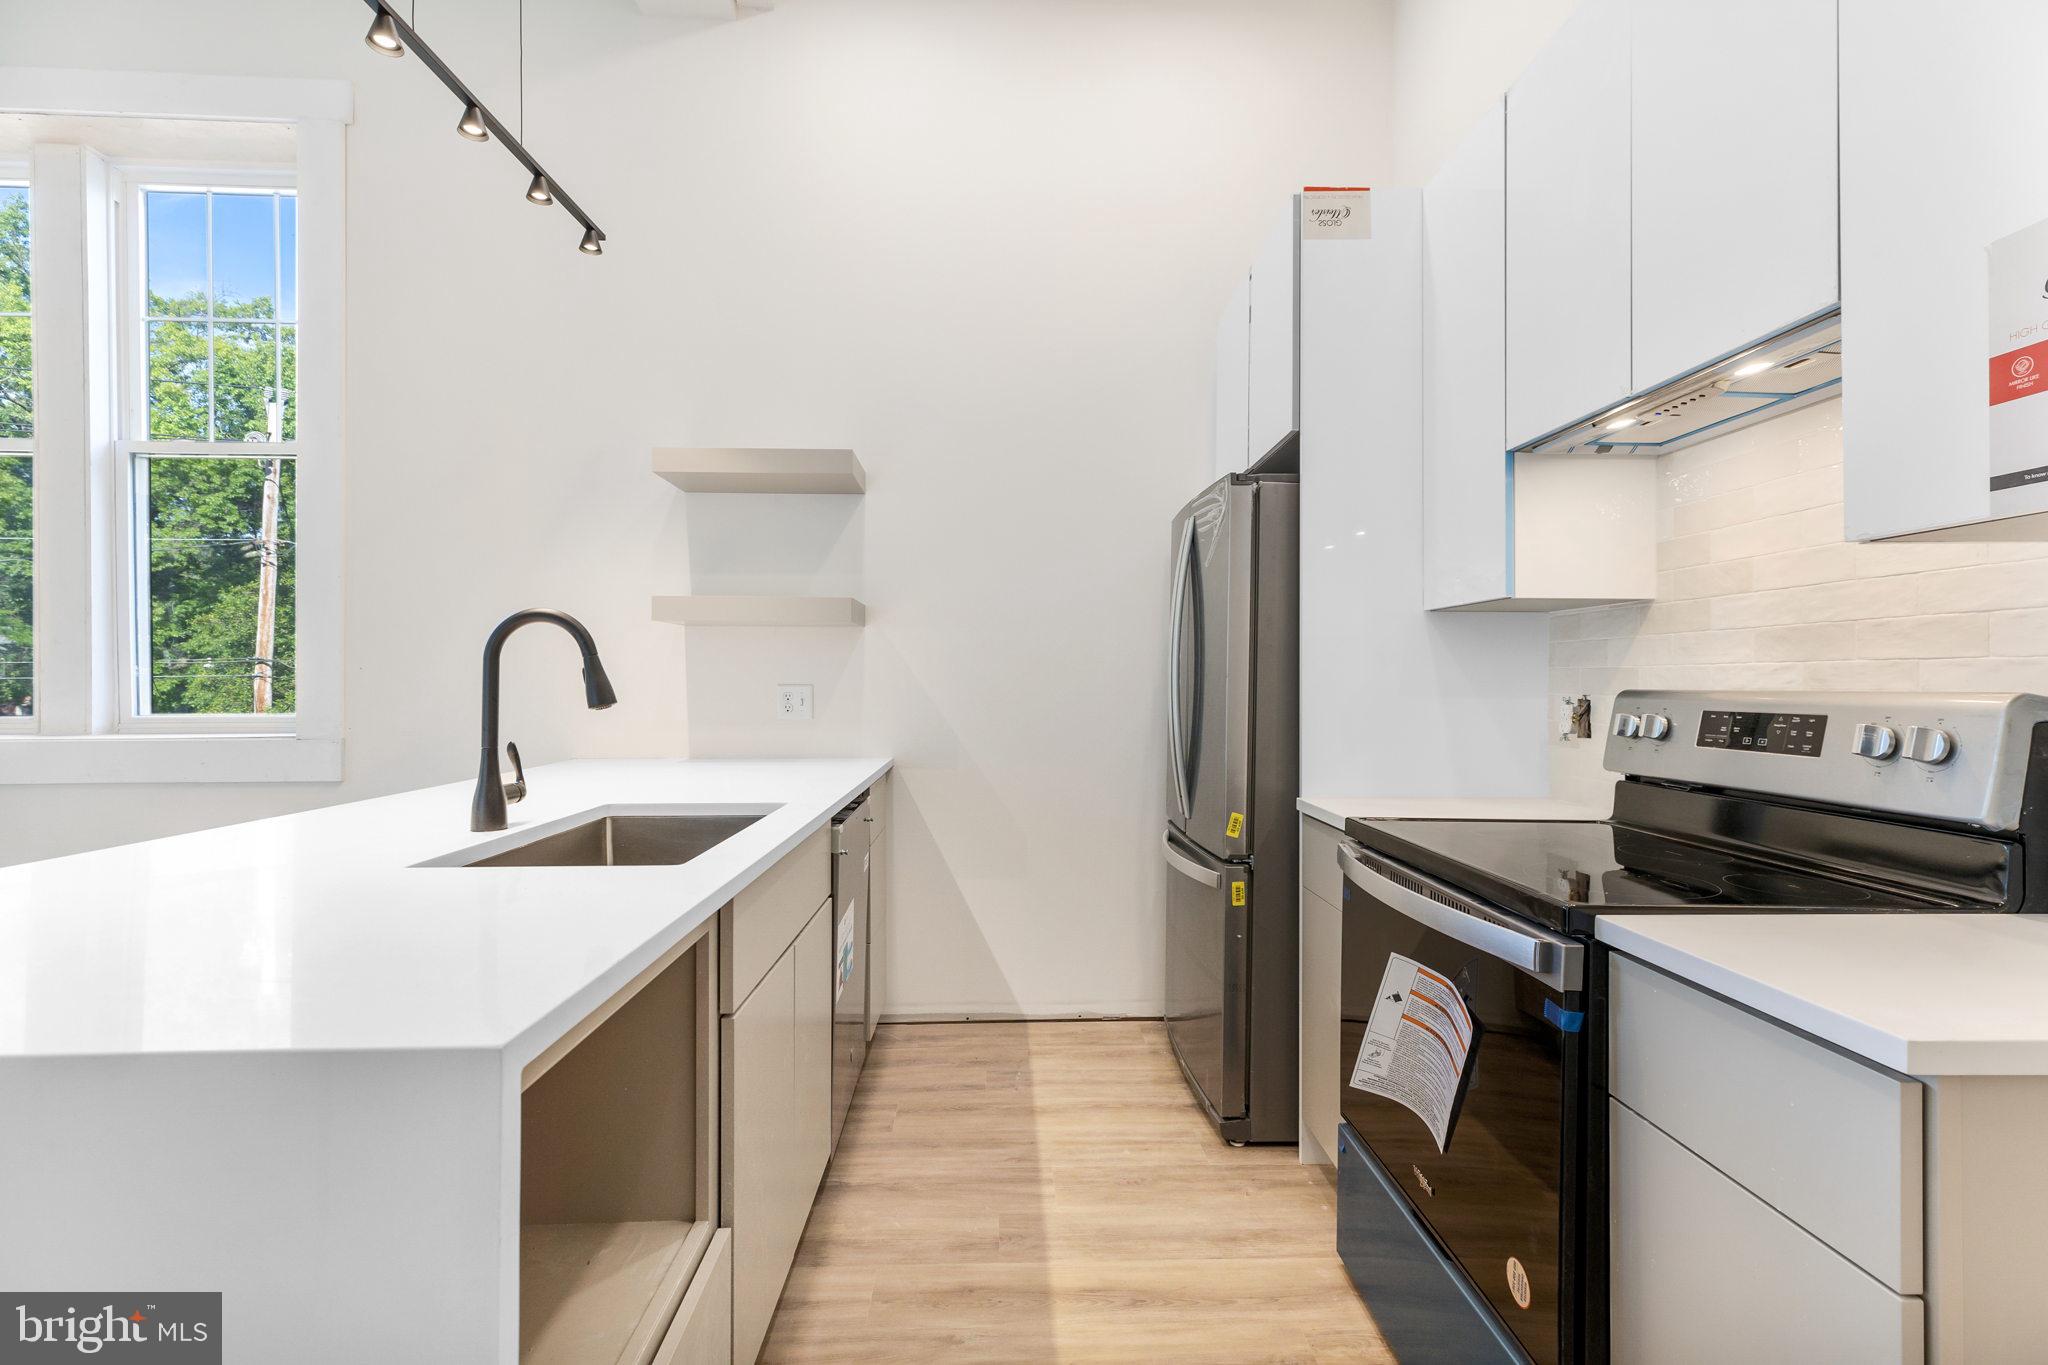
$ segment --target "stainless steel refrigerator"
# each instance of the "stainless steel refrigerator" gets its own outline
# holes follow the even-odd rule
[[[1189,503],[1173,521],[1168,672],[1167,821],[1161,836],[1167,875],[1165,983],[1168,1032],[1184,1074],[1224,1138],[1234,1143],[1297,1140],[1297,1010],[1298,566],[1299,480],[1293,475],[1241,474],[1219,481]]]

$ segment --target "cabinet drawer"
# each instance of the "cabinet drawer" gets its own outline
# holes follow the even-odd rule
[[[676,1313],[653,1358],[652,1365],[730,1365],[733,1355],[731,1230],[721,1229],[715,1234]]]
[[[1617,1101],[1610,1101],[1611,1358],[1615,1365],[1714,1365],[1730,1361],[1790,1361],[1917,1365],[1925,1359],[1925,1314],[1921,1299],[1895,1294]]]
[[[820,828],[743,890],[721,912],[720,1012],[729,1014],[743,1002],[782,955],[831,892],[831,829],[829,824]]]
[[[1342,878],[1337,852],[1343,837],[1339,832],[1313,817],[1302,815],[1301,820],[1300,876],[1304,887],[1331,905],[1342,906]]]
[[[1906,1295],[1922,1292],[1923,1153],[1922,1126],[1923,1087],[1844,1056],[1639,963],[1616,955],[1610,967],[1610,1094],[1893,1289]]]

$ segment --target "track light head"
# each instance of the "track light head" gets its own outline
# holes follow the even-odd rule
[[[586,254],[595,256],[602,254],[604,236],[596,227],[591,227],[586,230],[579,244],[579,250]]]
[[[380,9],[365,37],[365,42],[372,50],[391,57],[403,57],[404,47],[393,16],[387,11]]]
[[[457,124],[457,132],[469,140],[481,142],[489,140],[490,135],[480,106],[473,103],[466,106]]]
[[[535,173],[525,194],[527,201],[537,205],[548,205],[554,203],[554,196],[545,173]]]

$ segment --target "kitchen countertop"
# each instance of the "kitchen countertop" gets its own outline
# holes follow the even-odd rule
[[[529,797],[512,807],[508,831],[471,834],[468,781],[0,870],[0,1059],[62,1056],[423,1049],[497,1049],[531,1057],[603,1002],[889,769],[886,759],[814,761],[577,760],[528,769]],[[767,811],[755,824],[682,866],[472,868],[416,865],[466,852],[478,855],[605,813],[684,806]]]
[[[1603,820],[1611,813],[1611,804],[1596,806],[1548,797],[1522,798],[1496,797],[1436,797],[1432,798],[1304,796],[1297,800],[1297,810],[1341,831],[1347,819],[1592,820]]]
[[[1918,914],[1622,915],[1600,919],[1597,938],[1621,951],[1880,1065],[1912,1075],[2048,1075],[2048,915],[1922,913]]]

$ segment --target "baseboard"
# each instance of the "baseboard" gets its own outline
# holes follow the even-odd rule
[[[1162,1015],[1085,1012],[1057,1013],[976,1012],[885,1013],[878,1016],[878,1022],[884,1024],[923,1024],[977,1022],[1104,1022],[1127,1021],[1161,1022]]]

